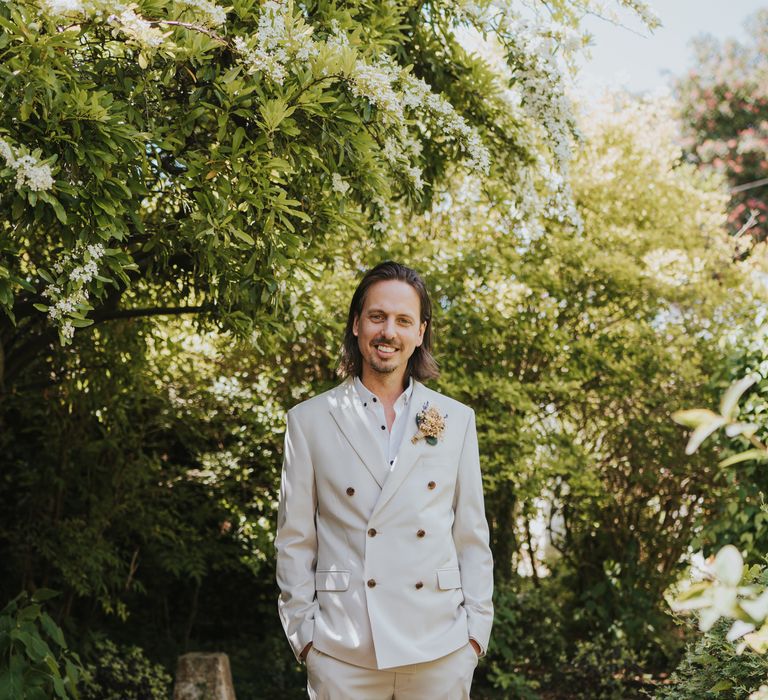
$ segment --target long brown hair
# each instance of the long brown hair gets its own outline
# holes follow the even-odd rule
[[[384,261],[367,272],[363,277],[352,296],[337,373],[343,377],[362,375],[363,360],[353,328],[355,317],[361,317],[367,291],[374,284],[380,281],[395,280],[402,281],[412,286],[419,296],[420,304],[420,323],[427,322],[422,344],[416,348],[409,359],[405,377],[407,382],[409,376],[416,380],[434,379],[440,376],[437,363],[432,355],[432,337],[431,326],[432,308],[430,298],[424,281],[415,270],[394,261]]]

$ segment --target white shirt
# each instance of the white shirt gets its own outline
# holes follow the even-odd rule
[[[413,380],[409,376],[409,383],[407,387],[394,403],[395,418],[390,432],[387,428],[387,423],[383,404],[380,399],[364,385],[359,377],[355,375],[354,382],[355,386],[369,420],[369,424],[374,435],[389,466],[390,472],[394,469],[398,452],[407,427],[406,422],[408,413],[407,409],[413,390]],[[414,433],[416,428],[414,424]]]

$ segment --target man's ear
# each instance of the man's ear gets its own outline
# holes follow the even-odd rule
[[[420,332],[419,339],[416,345],[417,347],[421,346],[423,342],[424,334],[426,331],[428,321],[424,321],[421,325],[420,328]]]
[[[359,316],[356,314],[353,319],[353,328],[352,326],[353,335],[357,336],[358,334],[358,326]]]

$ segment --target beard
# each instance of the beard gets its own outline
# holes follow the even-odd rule
[[[397,352],[402,352],[402,347],[394,342],[384,337],[378,337],[372,342],[373,350],[368,359],[371,369],[378,374],[385,375],[395,372],[398,368],[399,364],[381,360],[376,354],[375,346],[379,344],[389,345],[395,348]]]
[[[397,370],[398,367],[394,365],[389,365],[381,364],[377,358],[371,358],[370,365],[372,370],[380,374],[388,374],[392,373]]]

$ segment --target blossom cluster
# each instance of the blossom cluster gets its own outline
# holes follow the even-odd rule
[[[51,189],[54,183],[50,166],[44,163],[40,165],[37,158],[30,154],[17,155],[9,144],[0,137],[0,156],[4,159],[6,166],[16,171],[16,189],[19,190],[25,187],[33,191],[45,191]]]
[[[128,38],[140,46],[147,49],[155,49],[161,47],[165,40],[165,34],[158,28],[153,26],[151,22],[141,17],[131,8],[126,8],[118,14],[114,14],[109,17],[109,23],[113,25]]]
[[[522,108],[532,121],[543,126],[550,138],[554,156],[559,167],[566,169],[570,159],[572,136],[574,132],[572,104],[565,91],[563,75],[555,56],[556,44],[537,24],[521,19],[514,21],[511,31],[517,40],[508,46],[509,51],[508,60],[513,69],[513,77],[521,98]]]
[[[71,340],[74,334],[74,324],[67,317],[78,311],[81,306],[87,304],[89,297],[88,285],[98,273],[99,262],[106,252],[101,242],[87,245],[78,244],[73,252],[65,252],[52,266],[57,275],[59,284],[53,283],[48,285],[41,294],[52,302],[48,309],[48,315],[51,321],[61,324],[61,334],[64,339]]]
[[[249,38],[235,37],[233,41],[234,47],[240,54],[245,65],[250,73],[261,73],[280,86],[286,77],[289,65],[294,62],[305,62],[319,51],[312,36],[314,29],[300,18],[293,15],[292,4],[268,0],[261,7],[257,30],[255,34]]]
[[[385,140],[383,152],[385,159],[393,168],[401,170],[411,181],[416,191],[423,188],[422,171],[415,163],[422,149],[405,129],[408,117],[419,109],[421,118],[430,117],[448,140],[456,140],[467,155],[468,168],[487,174],[490,164],[490,155],[476,130],[469,126],[444,97],[434,93],[426,82],[415,77],[385,55],[376,59],[357,57],[350,73],[345,77],[352,95],[366,100],[378,109],[382,122],[391,132]],[[290,68],[301,68],[324,49],[336,54],[351,47],[349,38],[334,20],[325,39],[313,39],[313,29],[299,16],[294,16],[292,3],[280,3],[269,0],[262,5],[257,32],[250,38],[234,37],[233,44],[250,73],[260,73],[278,85],[282,85]]]
[[[338,173],[333,173],[332,178],[332,189],[342,195],[346,193],[350,187],[349,183],[343,180],[342,176]]]
[[[144,49],[154,50],[162,46],[167,40],[167,35],[156,26],[163,23],[162,19],[150,20],[137,13],[137,5],[124,3],[119,0],[44,0],[40,10],[49,16],[58,17],[73,15],[81,15],[96,20],[104,20],[131,41]],[[194,21],[204,27],[218,27],[226,22],[226,10],[209,0],[177,0],[176,4],[192,11]]]

